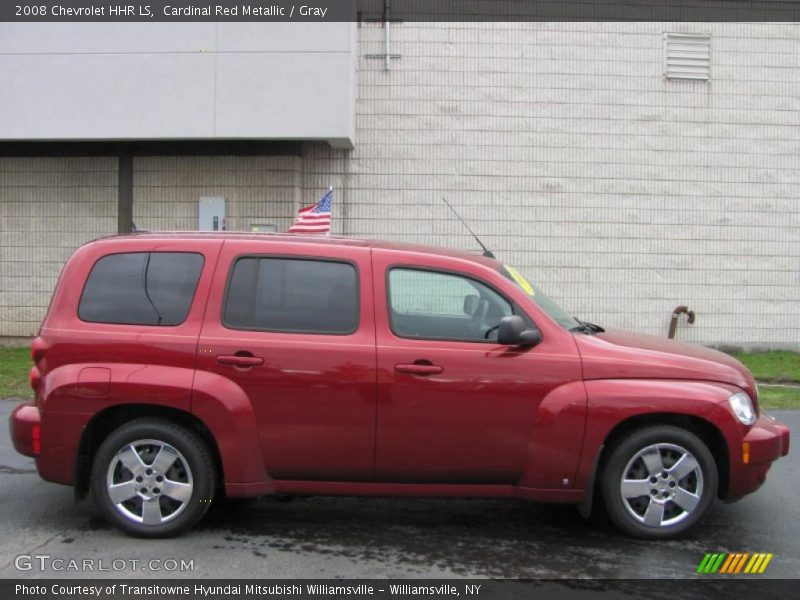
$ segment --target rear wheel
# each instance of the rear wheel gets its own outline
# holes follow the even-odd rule
[[[92,487],[96,501],[108,520],[127,533],[142,537],[167,537],[177,535],[191,528],[205,513],[211,504],[215,487],[215,474],[212,460],[205,443],[191,430],[165,420],[155,419],[138,419],[115,430],[103,442],[95,455],[92,471]]]
[[[655,426],[636,431],[623,438],[612,449],[602,475],[603,498],[610,518],[620,529],[636,537],[648,539],[661,539],[679,536],[703,520],[707,515],[717,493],[718,475],[714,458],[702,440],[690,431],[675,426]]]

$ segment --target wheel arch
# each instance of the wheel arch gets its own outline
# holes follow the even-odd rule
[[[663,412],[653,412],[634,415],[619,422],[609,431],[605,438],[595,467],[596,471],[593,476],[594,493],[597,493],[604,467],[616,444],[631,432],[650,426],[661,425],[671,425],[685,429],[695,434],[706,444],[714,459],[717,467],[719,481],[717,494],[720,499],[726,497],[729,483],[729,471],[730,461],[727,442],[722,432],[711,422],[698,416],[683,413]]]
[[[162,418],[186,427],[198,435],[207,445],[212,455],[217,477],[218,486],[224,486],[225,476],[219,447],[210,429],[198,418],[190,413],[175,408],[151,404],[140,404],[133,403],[114,405],[102,410],[92,417],[82,432],[75,461],[74,488],[76,500],[82,500],[90,490],[92,462],[97,450],[110,433],[120,426],[134,419],[145,417]]]

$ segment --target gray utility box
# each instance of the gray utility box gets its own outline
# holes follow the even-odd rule
[[[225,230],[225,197],[214,197],[208,196],[199,198],[199,218],[198,229],[201,231],[221,231]]]

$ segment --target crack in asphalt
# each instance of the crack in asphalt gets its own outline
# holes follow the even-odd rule
[[[45,546],[57,538],[63,535],[63,531],[59,531],[39,544],[28,550],[20,552],[17,556],[22,555],[31,555],[37,550]],[[16,556],[7,563],[3,565],[2,570],[9,568],[16,560]]]
[[[22,475],[29,474],[34,474],[37,472],[36,469],[26,469],[16,468],[5,465],[0,465],[0,474]]]

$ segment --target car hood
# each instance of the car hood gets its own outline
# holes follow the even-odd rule
[[[744,389],[752,398],[756,398],[756,385],[752,375],[739,361],[719,351],[693,344],[683,343],[665,338],[616,330],[609,330],[593,335],[575,334],[575,340],[582,358],[584,379],[609,379],[632,378],[697,380],[722,382]]]

